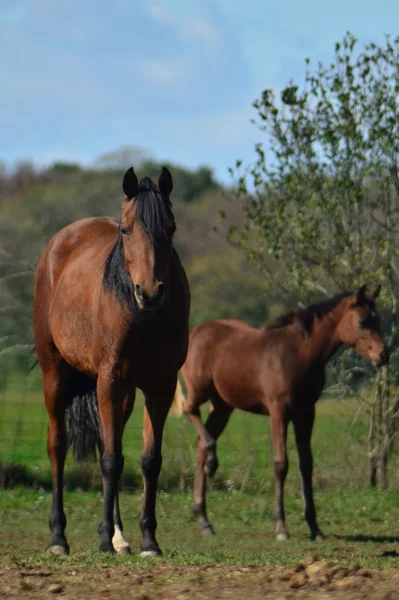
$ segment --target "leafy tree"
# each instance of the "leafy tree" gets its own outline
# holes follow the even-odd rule
[[[197,325],[205,321],[220,318],[231,318],[243,320],[254,326],[259,326],[263,324],[269,319],[270,297],[266,298],[264,286],[255,269],[249,269],[244,258],[231,247],[224,251],[216,254],[200,256],[194,259],[187,269],[193,300],[190,317],[191,326]]]
[[[285,296],[299,293],[304,301],[315,300],[316,295],[331,295],[339,291],[354,289],[365,282],[384,285],[382,297],[386,318],[385,328],[392,351],[391,372],[397,369],[399,266],[398,259],[399,195],[399,37],[392,40],[388,35],[382,47],[372,43],[359,50],[355,36],[348,32],[341,43],[336,43],[334,60],[329,67],[320,63],[313,70],[307,58],[304,86],[291,81],[277,98],[272,89],[266,89],[254,103],[258,118],[255,122],[265,135],[265,143],[256,145],[256,163],[245,168],[239,160],[231,172],[236,179],[237,193],[234,197],[244,216],[244,225],[231,227],[227,231],[228,240],[243,251],[262,271],[268,283]],[[347,378],[342,370],[338,373],[346,391],[355,395],[362,408],[370,414],[370,483],[386,486],[387,464],[398,425],[399,399],[385,368],[377,376],[369,371],[367,391],[374,385],[374,398],[351,389],[352,367]]]

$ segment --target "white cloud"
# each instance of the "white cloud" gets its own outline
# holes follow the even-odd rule
[[[200,10],[196,6],[195,11],[183,16],[178,15],[162,4],[158,3],[147,7],[147,12],[151,18],[163,24],[169,25],[175,27],[176,35],[182,40],[187,40],[191,38],[196,38],[204,42],[209,46],[213,47],[219,44],[223,36],[221,29],[212,23],[206,11]]]
[[[182,83],[186,83],[190,76],[190,64],[188,60],[184,59],[171,60],[148,60],[142,61],[136,65],[136,69],[141,75],[143,77],[153,85],[162,86],[181,85]]]
[[[211,46],[215,46],[219,44],[222,38],[222,32],[208,20],[204,17],[189,17],[185,23],[181,30],[181,35],[184,40],[193,36],[200,39]]]
[[[176,24],[176,19],[175,15],[164,6],[160,4],[152,4],[148,9],[148,13],[153,19],[166,24]]]

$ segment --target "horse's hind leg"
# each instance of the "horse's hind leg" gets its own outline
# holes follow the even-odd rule
[[[323,541],[324,537],[317,524],[313,496],[312,478],[313,468],[313,461],[311,449],[311,437],[315,413],[313,406],[308,412],[296,416],[293,420],[296,442],[299,460],[299,464],[302,480],[302,484],[305,514],[305,518],[309,526],[312,540]]]
[[[120,514],[119,503],[119,497],[118,492],[115,497],[114,504],[113,514],[114,528],[114,534],[112,538],[112,544],[115,551],[118,555],[131,555],[131,549],[129,544],[126,540],[123,534],[123,527]]]
[[[48,548],[51,553],[62,555],[69,555],[69,547],[64,533],[66,526],[66,519],[63,507],[63,481],[64,467],[67,450],[67,440],[65,422],[65,412],[67,404],[67,367],[66,363],[60,363],[58,366],[43,370],[43,385],[45,402],[49,417],[49,422],[47,448],[49,458],[51,463],[52,481],[52,492],[53,500],[49,523],[52,535]]]
[[[114,534],[112,540],[112,544],[116,553],[120,555],[127,555],[131,554],[131,549],[123,534],[123,526],[120,514],[118,491],[115,496],[113,512],[114,530]],[[133,409],[135,397],[135,388],[127,394],[123,407],[123,421],[125,426],[130,416]]]
[[[289,538],[285,523],[284,498],[284,485],[288,469],[288,460],[286,448],[286,440],[287,436],[288,420],[284,406],[277,401],[271,404],[270,413],[272,439],[274,454],[275,480],[275,505],[274,516],[276,523],[276,539],[283,542]]]
[[[114,517],[115,502],[117,502],[118,483],[123,470],[124,458],[122,454],[123,414],[123,400],[126,395],[126,382],[113,373],[112,368],[107,367],[100,371],[97,382],[97,394],[100,419],[103,435],[103,453],[100,461],[103,480],[104,500],[102,520],[98,530],[100,538],[99,551],[115,553],[112,541],[115,532]]]
[[[217,468],[217,460],[215,450],[215,440],[207,428],[202,422],[199,407],[207,401],[212,394],[212,390],[204,390],[200,393],[197,393],[190,389],[189,382],[186,382],[188,391],[188,396],[184,406],[184,411],[187,417],[194,426],[197,431],[205,453],[206,457],[204,468],[209,476],[213,476]]]
[[[215,447],[216,441],[226,426],[233,409],[219,399],[215,398],[212,408],[205,425],[207,431],[214,441],[213,452],[209,453],[200,436],[197,442],[196,467],[194,486],[194,499],[193,512],[199,523],[201,530],[204,535],[212,535],[214,531],[212,526],[208,520],[206,509],[206,475],[210,472],[214,474],[218,466]]]

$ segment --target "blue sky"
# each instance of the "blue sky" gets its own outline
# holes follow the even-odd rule
[[[291,79],[303,82],[305,57],[326,62],[331,60],[335,42],[349,29],[364,43],[371,41],[382,42],[384,33],[398,34],[393,28],[399,21],[399,3],[395,0],[339,0],[324,2],[313,0],[153,0],[0,0],[0,159],[9,164],[26,158],[40,165],[63,159],[92,165],[98,155],[125,145],[142,146],[155,157],[192,167],[207,164],[214,168],[219,179],[229,181],[227,169],[238,157],[246,162],[252,161],[254,144],[262,139],[262,135],[248,120],[256,115],[250,104],[265,87],[280,89]]]

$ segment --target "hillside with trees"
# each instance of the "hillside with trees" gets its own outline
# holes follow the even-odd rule
[[[124,148],[99,157],[94,168],[85,168],[76,164],[56,163],[42,170],[29,163],[21,163],[7,171],[4,165],[0,170],[0,357],[7,360],[8,367],[24,375],[34,358],[29,352],[33,339],[31,318],[32,314],[34,271],[42,251],[52,236],[63,227],[83,217],[109,215],[118,219],[123,197],[121,183],[125,168],[133,163],[139,176],[149,176],[156,181],[161,169],[160,164],[133,148]],[[265,294],[265,286],[254,268],[214,230],[216,215],[226,203],[224,190],[214,177],[211,169],[203,165],[194,171],[172,164],[167,164],[174,178],[173,206],[177,224],[175,243],[190,280],[192,292],[192,325],[207,319],[222,317],[238,317],[257,325],[269,318],[268,308],[273,300]],[[4,367],[0,379],[5,385]]]

